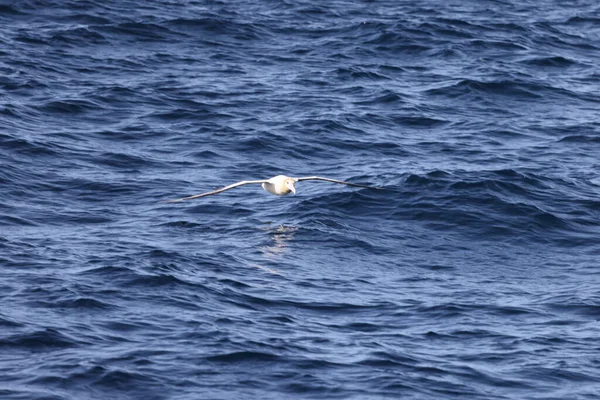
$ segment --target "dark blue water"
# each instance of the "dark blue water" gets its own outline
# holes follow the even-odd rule
[[[200,1],[27,1],[2,1],[0,19],[0,398],[7,399],[596,399],[600,394],[600,9],[597,1]],[[320,175],[386,188],[381,191],[317,182],[299,182],[297,196],[275,197],[252,185],[186,203],[164,204],[161,200],[204,192],[245,179],[263,179],[282,173],[294,176]]]

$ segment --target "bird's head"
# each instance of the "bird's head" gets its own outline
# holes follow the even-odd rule
[[[292,179],[293,178],[289,178],[284,181],[284,186],[287,190],[288,192],[291,191],[294,195],[296,194],[296,190],[295,186],[296,180]]]

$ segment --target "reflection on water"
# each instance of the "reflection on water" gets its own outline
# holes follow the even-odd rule
[[[288,242],[293,239],[295,232],[300,228],[297,226],[287,226],[281,225],[276,228],[272,228],[268,229],[271,241],[268,245],[260,247],[261,252],[269,259],[273,260],[281,257],[287,252]]]
[[[287,226],[281,225],[275,228],[268,227],[264,229],[269,234],[269,240],[267,245],[259,247],[260,251],[265,258],[271,261],[276,261],[281,259],[288,252],[288,244],[293,239],[295,232],[300,228],[296,226]],[[259,264],[254,264],[255,267],[267,272],[280,275],[280,272],[272,268]]]

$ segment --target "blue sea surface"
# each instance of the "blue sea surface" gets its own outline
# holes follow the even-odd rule
[[[597,1],[499,0],[474,1],[154,0],[17,0],[0,2],[0,398],[9,400],[204,399],[600,399],[600,5]],[[295,176],[319,175],[385,189],[377,190],[317,181],[298,182],[296,196],[276,197],[253,184],[188,202],[166,203],[160,201],[206,192],[242,180],[264,179],[280,174]]]

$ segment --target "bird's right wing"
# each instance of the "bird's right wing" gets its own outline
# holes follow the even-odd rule
[[[207,192],[177,199],[163,201],[166,203],[171,203],[184,201],[217,194],[234,188],[240,186],[250,184],[259,184],[269,182],[266,180],[253,180],[249,181],[241,181],[222,188]]]
[[[378,189],[381,190],[382,188],[352,183],[335,179],[316,176],[310,176],[308,177],[303,177],[295,178],[297,181],[316,180],[326,181],[335,183],[364,188],[374,189]]]

